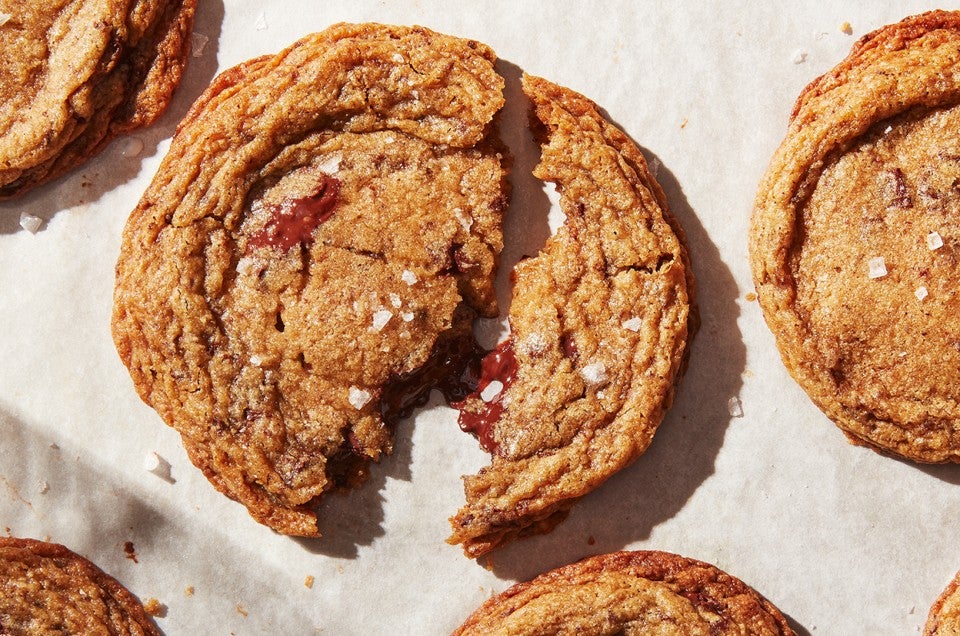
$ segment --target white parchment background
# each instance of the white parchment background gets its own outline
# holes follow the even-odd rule
[[[547,570],[595,553],[634,548],[662,549],[711,562],[755,587],[788,614],[800,634],[907,634],[919,631],[931,603],[960,565],[960,466],[922,467],[851,446],[787,376],[756,304],[745,299],[752,288],[746,253],[746,234],[754,189],[786,127],[791,104],[805,84],[841,60],[858,37],[874,28],[935,6],[927,2],[518,2],[379,2],[371,0],[200,0],[196,31],[209,41],[192,61],[176,100],[158,125],[133,136],[143,142],[143,152],[125,159],[130,139],[120,139],[75,173],[0,209],[0,531],[60,541],[96,562],[144,599],[157,597],[168,609],[158,623],[169,634],[444,634],[455,628],[486,596]],[[377,466],[367,487],[346,497],[331,497],[323,509],[323,539],[310,541],[281,537],[251,521],[244,508],[217,494],[186,458],[176,433],[139,401],[111,343],[109,324],[114,265],[122,226],[163,156],[177,121],[215,73],[341,20],[414,24],[486,42],[497,51],[509,87],[504,132],[517,157],[506,264],[543,243],[551,198],[529,174],[538,154],[525,130],[525,103],[517,91],[520,71],[541,75],[595,99],[654,161],[674,212],[687,231],[698,282],[703,324],[676,401],[646,456],[582,501],[552,534],[512,544],[477,564],[446,543],[448,518],[463,502],[459,477],[484,465],[484,455],[439,402],[399,428],[395,454]],[[142,459],[154,450],[172,463],[173,484],[144,471]],[[19,228],[22,210],[45,220],[35,236]],[[744,416],[731,417],[727,400],[738,396]],[[125,558],[123,544],[134,543],[139,562]]]

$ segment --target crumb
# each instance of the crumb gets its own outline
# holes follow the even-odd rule
[[[190,597],[194,596],[194,591],[195,593],[194,587],[191,585],[187,585],[184,591],[184,594],[186,597]]]
[[[307,589],[312,589],[315,580],[314,576],[310,575],[308,575],[305,579],[304,584]]]
[[[145,611],[153,617],[162,618],[167,614],[167,607],[156,598],[149,598],[143,605]]]
[[[595,538],[592,535],[588,537],[587,542],[588,545],[594,545],[596,542]]]
[[[135,563],[139,563],[136,552],[135,547],[132,541],[128,541],[124,543],[123,549],[125,553],[127,558],[131,560]]]
[[[689,119],[685,118],[681,121],[680,128],[683,129],[687,126],[688,122],[688,120]]]
[[[42,220],[41,218],[23,211],[20,215],[19,223],[22,228],[32,234],[36,234],[42,226]]]
[[[39,492],[41,495],[46,494],[49,490],[49,485],[47,481],[42,481],[39,485]]]
[[[840,31],[847,35],[852,35],[853,31],[852,25],[847,20],[840,25]]]
[[[745,295],[745,300],[749,302],[753,302],[757,301],[757,297],[756,293],[752,292],[750,292]]]
[[[343,574],[344,570],[343,566],[342,565],[338,565],[337,568],[337,573],[339,574]]]
[[[245,618],[248,616],[248,612],[245,607],[241,604],[238,603],[236,606],[236,610],[238,614]]]

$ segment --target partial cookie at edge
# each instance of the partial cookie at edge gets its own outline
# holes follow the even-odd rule
[[[771,603],[743,582],[711,565],[665,552],[638,551],[598,555],[544,574],[530,581],[517,584],[484,603],[453,633],[457,636],[480,634],[573,634],[584,635],[624,633],[739,635],[793,636],[794,632],[781,612]]]
[[[952,185],[960,175],[960,19],[960,13],[936,11],[909,18],[871,33],[859,41],[846,60],[804,89],[794,109],[788,133],[759,186],[750,233],[750,259],[760,304],[788,371],[821,409],[856,443],[921,462],[960,462],[960,327],[955,319],[960,204]]]

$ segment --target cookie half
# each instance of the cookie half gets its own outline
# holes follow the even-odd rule
[[[182,75],[188,53],[196,0],[127,0],[107,3],[93,0],[29,0],[17,2],[0,1],[0,199],[16,196],[69,170],[98,152],[114,136],[152,123],[165,109]]]
[[[931,608],[924,632],[925,636],[948,636],[960,634],[960,572],[947,587]]]
[[[867,35],[856,44],[847,59],[804,89],[795,106],[788,131],[759,187],[750,232],[750,259],[760,304],[788,371],[821,409],[856,443],[921,462],[960,462],[960,321],[955,320],[960,278],[960,32],[960,13],[937,11],[911,17]]]
[[[492,455],[492,462],[476,475],[465,477],[466,505],[450,520],[454,531],[449,541],[462,545],[467,556],[479,556],[514,536],[548,531],[565,516],[569,506],[644,453],[672,400],[695,320],[692,276],[681,230],[667,212],[665,198],[636,145],[601,115],[595,104],[579,94],[539,78],[527,76],[522,80],[543,138],[542,157],[534,175],[557,184],[566,221],[537,256],[521,261],[514,270],[513,297],[509,313],[511,337],[485,359],[479,389],[461,404],[460,426],[477,433]]]
[[[74,634],[107,634],[160,635],[160,632],[137,598],[94,564],[61,545],[28,539],[0,537],[0,633],[12,635],[25,635],[63,633]]]
[[[793,631],[779,610],[749,586],[709,564],[665,552],[637,551],[595,556],[541,575],[531,581],[517,584],[483,604],[454,634],[461,636],[480,634],[567,634],[590,635],[610,634],[719,635],[793,635]]]
[[[493,278],[502,243],[501,226],[506,197],[501,151],[492,139],[494,117],[502,105],[503,80],[493,69],[495,55],[486,45],[417,28],[341,24],[307,37],[278,54],[255,59],[219,75],[182,121],[155,179],[127,223],[117,267],[113,329],[115,343],[141,397],[180,433],[190,458],[219,490],[244,504],[257,520],[287,535],[317,535],[315,506],[323,493],[337,486],[354,486],[364,479],[367,462],[391,450],[391,430],[381,411],[384,392],[428,363],[441,336],[468,331],[474,315],[497,315]]]

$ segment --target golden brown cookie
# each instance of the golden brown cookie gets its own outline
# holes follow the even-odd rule
[[[540,635],[565,634],[584,636],[615,634],[655,634],[684,636],[757,635],[793,635],[793,631],[780,611],[748,585],[711,565],[665,552],[637,551],[594,556],[539,576],[531,581],[517,584],[483,604],[454,634],[458,636],[508,634]]]
[[[960,454],[960,321],[956,320],[960,259],[960,13],[936,11],[913,17],[871,33],[858,42],[847,59],[804,89],[794,109],[788,132],[760,185],[750,232],[750,257],[760,305],[788,370],[812,399],[854,442],[921,462],[959,462]]]
[[[931,608],[924,632],[925,636],[953,636],[960,635],[960,574],[959,572]]]
[[[127,222],[117,269],[113,329],[115,343],[141,397],[180,433],[190,458],[219,490],[244,504],[257,520],[287,535],[317,535],[315,506],[324,491],[361,482],[367,462],[391,450],[391,431],[380,410],[384,390],[426,364],[441,334],[467,332],[475,314],[497,315],[493,283],[506,197],[501,153],[492,141],[493,118],[502,106],[503,79],[493,70],[494,54],[486,45],[418,28],[341,24],[300,40],[281,53],[249,61],[220,75],[186,115],[154,180]]]
[[[0,633],[9,635],[64,634],[159,635],[159,631],[136,597],[92,563],[61,545],[28,539],[0,537]]]
[[[557,184],[566,221],[537,256],[521,261],[514,270],[513,298],[509,313],[511,337],[485,359],[479,390],[461,404],[461,427],[475,431],[492,455],[492,464],[465,480],[466,504],[451,520],[453,532],[450,542],[462,544],[467,555],[477,557],[514,536],[552,530],[578,498],[590,492],[645,451],[672,400],[694,322],[692,277],[681,231],[668,214],[663,192],[650,174],[641,152],[623,133],[603,118],[595,104],[577,93],[529,75],[522,80],[543,137],[542,157],[534,175]]]
[[[164,111],[182,75],[188,53],[196,0],[120,0],[109,2],[86,0],[0,0],[0,199],[12,197],[59,176],[96,153],[114,136],[151,123]]]

